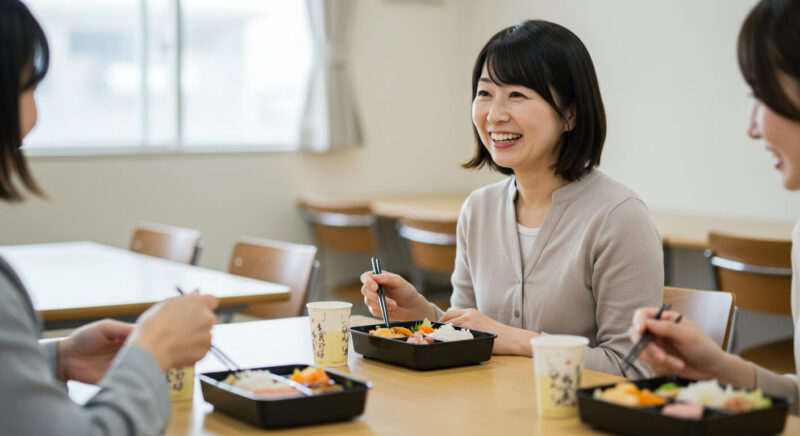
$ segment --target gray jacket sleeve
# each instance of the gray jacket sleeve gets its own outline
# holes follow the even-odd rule
[[[39,344],[37,322],[25,292],[7,274],[0,274],[0,379],[0,435],[146,435],[163,433],[170,416],[171,410],[164,373],[151,354],[139,346],[126,346],[119,353],[100,385],[100,391],[83,406],[76,404],[69,398],[63,384],[57,381],[54,374],[56,355],[56,343]]]

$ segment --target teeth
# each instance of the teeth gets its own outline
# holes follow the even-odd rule
[[[514,140],[522,136],[521,134],[511,133],[491,133],[491,138],[496,141],[501,141]]]

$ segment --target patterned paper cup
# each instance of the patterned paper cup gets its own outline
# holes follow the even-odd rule
[[[308,303],[307,305],[311,326],[311,332],[315,365],[331,367],[346,366],[348,358],[350,313],[353,304],[347,302],[324,301]]]
[[[580,385],[581,372],[584,366],[585,354],[589,341],[586,337],[566,335],[542,335],[531,340],[533,351],[538,409],[541,417],[569,417],[577,414],[577,403],[576,392]]]
[[[193,398],[194,388],[194,365],[180,368],[172,368],[167,371],[166,377],[170,394],[171,401],[190,400]]]

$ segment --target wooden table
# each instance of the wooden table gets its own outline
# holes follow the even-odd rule
[[[289,287],[283,285],[266,282],[135,253],[125,250],[90,242],[59,243],[0,247],[0,254],[15,270],[25,284],[37,310],[50,325],[59,321],[140,314],[153,304],[176,295],[176,285],[187,291],[198,289],[219,298],[220,307],[245,306],[249,304],[287,300],[289,295]]]
[[[533,361],[529,358],[514,356],[496,356],[481,365],[450,369],[420,372],[366,359],[353,352],[351,347],[348,367],[337,369],[373,383],[375,387],[368,393],[365,413],[353,421],[267,432],[220,413],[213,412],[213,406],[204,402],[197,382],[194,401],[173,402],[173,416],[166,433],[170,435],[248,435],[252,434],[333,435],[421,434],[432,435],[459,434],[529,434],[552,435],[599,434],[575,418],[559,419],[546,419],[538,417],[535,396]],[[215,326],[213,340],[241,366],[252,367],[312,362],[309,326],[308,318],[303,317]],[[621,377],[585,370],[582,382],[583,387],[616,382]],[[197,373],[224,370],[223,366],[210,355],[197,364]],[[800,433],[800,418],[790,417],[786,434]],[[355,315],[352,320],[353,325],[373,324],[379,321]]]
[[[193,401],[172,402],[172,419],[166,431],[166,435],[265,435],[269,434],[314,435],[450,434],[479,435],[490,434],[585,435],[602,434],[581,423],[578,418],[545,419],[538,416],[535,395],[533,359],[515,356],[493,356],[491,360],[476,366],[421,372],[366,359],[353,352],[351,345],[348,366],[338,370],[375,384],[368,394],[364,414],[351,421],[271,431],[255,427],[213,410],[213,406],[205,402],[197,379]],[[214,342],[244,368],[313,362],[308,317],[218,325],[213,330]],[[583,375],[582,387],[611,383],[622,380],[617,376],[586,370]],[[70,382],[70,396],[81,404],[97,391],[97,387]],[[224,366],[210,354],[196,365],[196,373],[224,370]],[[784,434],[800,434],[800,417],[789,416]],[[355,315],[351,320],[353,325],[373,324],[379,321]]]
[[[764,239],[781,240],[790,240],[794,223],[787,222],[737,219],[722,217],[654,211],[653,216],[657,229],[661,235],[663,244],[673,248],[703,250],[707,248],[707,234],[711,231]],[[405,195],[367,198],[374,214],[387,219],[397,219],[403,217],[450,221],[458,220],[461,206],[469,193],[445,193],[441,194]]]

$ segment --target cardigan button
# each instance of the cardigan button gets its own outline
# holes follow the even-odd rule
[[[520,314],[519,310],[515,310],[514,312],[514,316],[517,318],[519,318]]]

